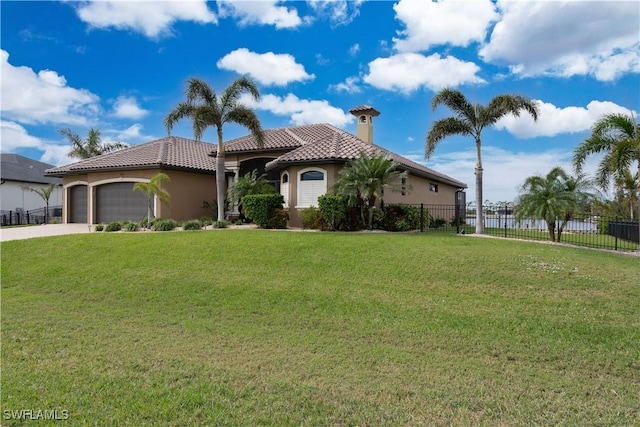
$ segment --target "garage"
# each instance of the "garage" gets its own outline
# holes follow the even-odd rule
[[[87,185],[76,185],[69,189],[70,204],[69,209],[70,214],[69,219],[69,223],[87,223]]]
[[[131,221],[139,221],[147,215],[147,199],[145,194],[141,192],[133,192],[134,182],[119,182],[100,185],[95,188],[96,223],[108,223],[114,221],[130,220]]]

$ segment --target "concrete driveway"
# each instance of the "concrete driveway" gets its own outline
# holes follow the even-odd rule
[[[47,224],[45,225],[36,225],[20,227],[4,228],[4,227],[0,229],[0,242],[50,236],[71,234],[88,233],[93,229],[87,224]]]

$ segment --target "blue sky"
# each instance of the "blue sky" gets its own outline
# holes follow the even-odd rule
[[[432,122],[451,113],[442,106],[432,113],[429,102],[437,91],[447,86],[462,90],[472,102],[486,103],[495,95],[505,93],[523,94],[539,102],[541,116],[535,125],[529,117],[507,118],[483,133],[484,197],[494,202],[513,200],[526,176],[546,173],[554,166],[570,168],[573,149],[588,136],[592,123],[606,113],[640,111],[640,5],[638,1],[482,0],[319,1],[165,1],[1,2],[1,149],[57,165],[69,163],[67,142],[56,130],[68,127],[84,137],[89,127],[100,128],[104,140],[139,144],[167,135],[161,122],[168,111],[183,99],[184,81],[192,76],[205,79],[219,92],[240,75],[247,74],[259,84],[261,101],[248,103],[259,115],[264,128],[327,122],[355,134],[355,119],[348,112],[351,107],[369,103],[382,113],[374,122],[375,143],[469,184],[467,199],[473,200],[475,149],[470,138],[454,137],[443,141],[429,161],[424,160],[424,138]],[[172,134],[193,137],[188,121],[176,126]],[[240,127],[225,127],[226,140],[246,134]],[[204,134],[204,141],[217,142],[213,129]],[[587,172],[595,170],[596,157],[587,163]]]

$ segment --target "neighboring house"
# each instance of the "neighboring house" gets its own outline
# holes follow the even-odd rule
[[[62,179],[48,175],[44,172],[54,166],[16,154],[3,153],[0,156],[0,210],[4,211],[21,212],[45,208],[45,201],[30,189],[39,189],[52,183],[60,186],[51,194],[49,202],[50,207],[62,205]]]
[[[467,187],[465,183],[425,167],[373,144],[373,118],[380,113],[367,105],[350,110],[358,119],[357,137],[329,124],[305,125],[266,130],[263,147],[259,148],[252,134],[225,143],[225,159],[227,187],[240,177],[254,170],[266,174],[267,178],[284,198],[290,217],[289,226],[301,226],[300,209],[317,205],[317,197],[329,192],[341,169],[363,151],[369,154],[387,154],[409,173],[406,183],[412,189],[403,194],[390,192],[384,197],[385,203],[421,203],[454,205],[459,194]],[[135,182],[147,182],[156,173],[164,171],[172,180],[162,185],[172,197],[170,206],[155,200],[155,216],[180,220],[197,218],[207,213],[202,207],[202,202],[216,200],[215,171],[215,145],[172,136],[49,170],[48,175],[63,177],[65,190],[64,221],[98,223],[125,219],[138,220],[146,215],[146,199],[141,193],[134,193],[132,189]],[[236,206],[229,211],[230,216],[238,215]]]

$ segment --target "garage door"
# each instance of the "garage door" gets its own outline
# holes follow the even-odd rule
[[[69,222],[74,223],[87,223],[87,191],[88,187],[85,185],[78,185],[70,188],[69,194],[70,200],[70,211]]]
[[[128,182],[121,182],[101,185],[96,187],[96,223],[106,223],[125,220],[138,221],[147,215],[147,198],[142,192],[133,192],[133,187],[134,183]]]

